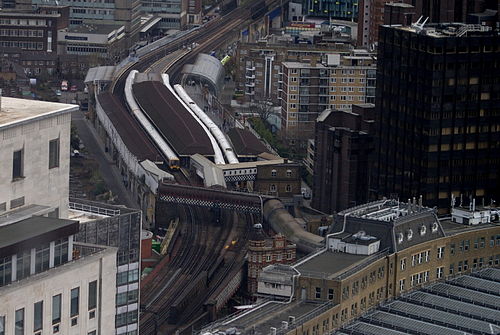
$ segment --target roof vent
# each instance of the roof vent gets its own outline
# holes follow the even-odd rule
[[[423,225],[421,226],[419,231],[421,236],[424,236],[426,234],[426,230],[427,230],[425,225]]]
[[[413,233],[412,229],[408,229],[407,232],[407,240],[410,241],[412,239],[413,235]]]
[[[404,238],[403,233],[398,233],[397,236],[398,244],[401,244],[402,243]]]

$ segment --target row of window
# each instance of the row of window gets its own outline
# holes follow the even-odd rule
[[[34,253],[35,257],[33,263],[31,250],[25,250],[14,256],[11,256],[0,258],[0,287],[15,281],[21,280],[31,275],[45,271],[50,268],[50,244],[47,243],[36,248]],[[56,240],[54,243],[54,254],[53,263],[55,267],[68,261],[68,238]],[[12,271],[13,267],[11,263],[15,262],[16,267],[16,271]]]
[[[272,192],[277,192],[277,188],[276,184],[270,184],[269,191]],[[292,185],[288,184],[286,184],[285,189],[286,192],[292,192]]]
[[[39,19],[0,19],[0,25],[4,25],[25,26],[49,26],[53,25],[51,20]]]
[[[20,37],[43,37],[44,35],[44,31],[40,29],[35,30],[29,29],[0,29],[0,36],[4,36],[9,37],[7,36]]]
[[[10,48],[20,48],[24,50],[43,50],[43,42],[22,41],[0,41],[0,45],[1,47]]]
[[[251,257],[251,262],[259,262],[257,263],[266,262],[271,262],[273,258],[272,254],[261,255],[257,255],[253,254]],[[288,260],[294,259],[293,258],[293,253],[288,253],[284,254],[280,253],[276,253],[276,261],[280,261],[286,258]]]
[[[52,297],[52,333],[58,333],[60,328],[62,309],[62,294],[59,294]],[[78,320],[80,296],[80,287],[72,289],[70,293],[70,308],[71,326],[74,326],[78,324]],[[33,304],[33,330],[37,335],[41,334],[44,327],[43,320],[44,301],[40,301]],[[88,301],[89,319],[95,318],[97,305],[97,281],[93,281],[89,283],[88,290]],[[25,308],[21,308],[15,311],[15,328],[13,334],[18,335],[24,335],[26,326],[25,323]],[[0,316],[0,335],[4,335],[7,333],[6,326],[6,316]],[[95,331],[89,333],[89,335],[96,335]]]

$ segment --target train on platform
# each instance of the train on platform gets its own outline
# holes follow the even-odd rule
[[[220,129],[202,109],[194,102],[181,85],[177,84],[174,87],[176,93],[188,107],[196,116],[208,129],[212,135],[216,140],[226,159],[229,164],[235,164],[240,163],[234,152],[233,148]]]
[[[168,322],[171,324],[178,324],[182,322],[183,315],[185,317],[187,310],[194,300],[201,296],[207,291],[208,287],[208,278],[207,271],[202,271],[197,275],[185,289],[181,293],[170,307],[168,317]]]
[[[143,128],[145,130],[161,152],[165,157],[168,167],[172,170],[180,170],[180,162],[179,158],[172,148],[168,144],[139,106],[134,97],[132,91],[132,86],[136,75],[139,71],[132,70],[127,78],[125,85],[125,96],[128,108],[132,115],[136,118]]]

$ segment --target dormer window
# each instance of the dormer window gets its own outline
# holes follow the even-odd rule
[[[432,223],[431,229],[432,233],[433,233],[437,232],[438,228],[438,226],[437,222],[433,222],[435,223]]]
[[[271,172],[271,176],[274,177],[276,177],[277,173],[277,172],[274,168]]]
[[[410,241],[412,239],[413,235],[413,233],[412,229],[408,229],[407,232],[407,240]]]
[[[402,233],[398,233],[397,236],[398,245],[399,243],[400,245],[403,241],[404,237]]]
[[[420,228],[420,235],[423,236],[426,234],[426,226],[424,225],[423,224]]]

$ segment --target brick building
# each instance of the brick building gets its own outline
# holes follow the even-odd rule
[[[314,126],[317,117],[327,108],[348,111],[352,111],[352,104],[373,103],[375,98],[376,61],[374,55],[364,50],[353,50],[349,55],[329,54],[323,62],[319,63],[314,59],[307,63],[303,62],[283,62],[282,67],[282,87],[280,91],[281,107],[281,136],[291,145],[299,144],[304,147],[307,139],[314,138]]]
[[[290,198],[301,193],[300,163],[286,162],[285,163],[272,165],[257,165],[257,173],[254,185],[254,192],[275,196],[282,198]]]
[[[353,105],[353,112],[347,112],[327,109],[317,118],[315,135],[314,148],[313,198],[311,206],[325,213],[329,213],[342,210],[361,203],[365,203],[368,199],[369,174],[374,146],[373,136],[374,126],[374,104],[366,104],[362,105]]]
[[[252,235],[249,240],[248,253],[248,292],[254,295],[257,291],[257,279],[262,269],[267,266],[273,264],[290,264],[296,261],[296,245],[288,242],[284,236],[279,234],[272,237],[266,236],[262,229],[261,225],[258,224],[254,226]]]
[[[381,200],[345,210],[336,215],[331,234],[327,237],[326,248],[310,255],[291,266],[276,264],[263,269],[258,281],[258,293],[267,297],[281,297],[279,301],[266,303],[245,316],[214,324],[213,329],[226,329],[234,326],[243,334],[261,333],[271,334],[279,330],[281,334],[330,334],[373,309],[403,295],[407,297],[414,291],[423,287],[423,291],[450,298],[458,304],[464,301],[463,289],[451,289],[458,286],[472,288],[466,301],[474,306],[476,301],[482,306],[498,309],[498,300],[488,295],[481,298],[487,288],[459,282],[461,276],[470,274],[475,277],[488,270],[497,274],[490,279],[492,285],[499,285],[499,271],[485,268],[500,267],[500,228],[497,223],[492,221],[496,209],[486,208],[471,209],[455,208],[451,220],[439,220],[433,209],[424,207],[416,202],[402,203],[395,200]],[[459,223],[470,217],[482,217],[481,222]],[[427,334],[437,334],[436,330],[426,326]],[[357,332],[355,334],[381,334],[382,332]],[[255,317],[264,313],[266,318]],[[445,289],[440,291],[436,290],[437,286]],[[448,303],[447,308],[453,305]]]

